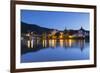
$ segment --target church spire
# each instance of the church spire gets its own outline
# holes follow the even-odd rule
[[[64,33],[67,33],[67,28],[65,26]]]
[[[65,31],[67,31],[67,28],[65,26]]]
[[[82,26],[81,26],[80,30],[84,30]]]

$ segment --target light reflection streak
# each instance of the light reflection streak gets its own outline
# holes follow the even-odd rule
[[[54,48],[58,46],[63,47],[75,47],[73,46],[78,45],[82,50],[84,48],[85,40],[80,40],[66,39],[59,39],[57,42],[57,39],[43,39],[42,42],[41,42],[37,39],[38,40],[31,39],[33,40],[27,40],[27,47],[30,48],[35,48],[41,43],[43,45],[41,46],[45,48],[46,47],[53,47]],[[59,44],[59,45],[56,44],[60,43]]]
[[[30,40],[28,40],[27,43],[28,48],[30,48]]]
[[[43,42],[43,47],[47,47],[47,40],[44,39]]]
[[[27,43],[27,47],[29,48],[33,48],[34,45],[33,40],[28,40]]]
[[[33,44],[34,44],[32,39],[31,42],[31,48],[33,48]]]
[[[73,45],[74,42],[75,44],[75,40],[71,39],[69,39],[69,47],[72,47]]]
[[[52,45],[52,40],[50,38],[49,43],[50,48]]]
[[[63,47],[64,46],[63,42],[64,44],[64,40],[62,39],[60,39],[60,47]]]
[[[56,47],[56,40],[54,39],[52,39],[52,47]]]

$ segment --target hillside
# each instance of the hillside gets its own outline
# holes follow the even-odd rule
[[[22,22],[21,23],[21,33],[25,33],[33,31],[37,32],[38,34],[42,34],[44,32],[49,33],[49,32],[54,30],[55,29],[44,28],[46,27],[41,27],[35,24],[30,24]]]

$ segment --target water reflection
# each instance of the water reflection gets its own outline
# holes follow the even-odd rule
[[[83,51],[85,42],[85,40],[79,40],[79,43],[81,51]]]
[[[25,40],[21,43],[21,48],[22,46],[21,51],[21,56],[22,54],[21,58],[21,62],[35,62],[50,61],[59,61],[63,60],[61,61],[66,60],[82,60],[89,59],[89,42],[88,42],[83,39],[42,39],[44,40],[39,39],[37,40],[26,40],[26,43]]]
[[[47,47],[47,40],[45,40],[47,39],[43,40],[42,44],[44,45],[41,46],[46,47]]]
[[[59,40],[60,46],[61,47],[65,46],[64,45],[64,40],[60,39],[62,40]]]
[[[41,46],[41,48],[45,48],[52,47],[52,48],[61,47],[67,48],[67,47],[71,48],[72,47],[78,47],[82,50],[83,50],[85,42],[85,40],[81,39],[76,39],[78,40],[72,39],[58,39],[60,40],[54,39],[44,39],[42,40],[28,40],[27,43],[27,47],[30,48],[35,48],[39,46]]]
[[[69,41],[69,47],[71,47],[73,43],[73,40],[69,39],[68,43]]]
[[[29,48],[33,48],[33,43],[34,45],[33,40],[30,41],[29,39],[27,42],[27,47]]]
[[[56,46],[56,40],[54,39],[50,40],[52,39],[48,40],[50,41],[48,47],[50,47],[55,48]]]

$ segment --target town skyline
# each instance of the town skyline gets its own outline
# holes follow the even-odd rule
[[[85,30],[89,30],[89,13],[85,13],[73,12],[62,12],[48,11],[41,11],[27,10],[21,10],[21,21],[29,24],[35,24],[42,27],[53,29],[61,30],[61,31],[65,29],[65,28],[69,30],[73,29],[71,30],[77,30],[81,28],[82,26]]]
[[[44,28],[51,29],[59,31],[70,30],[80,30],[81,28],[85,30],[88,31],[90,31],[85,29],[81,26],[80,27],[80,28],[74,29],[70,29],[65,26],[66,27],[61,30],[55,28],[43,27],[36,24],[30,24],[26,23],[26,24],[30,25],[34,25]],[[25,23],[25,22],[20,21],[23,23]]]

